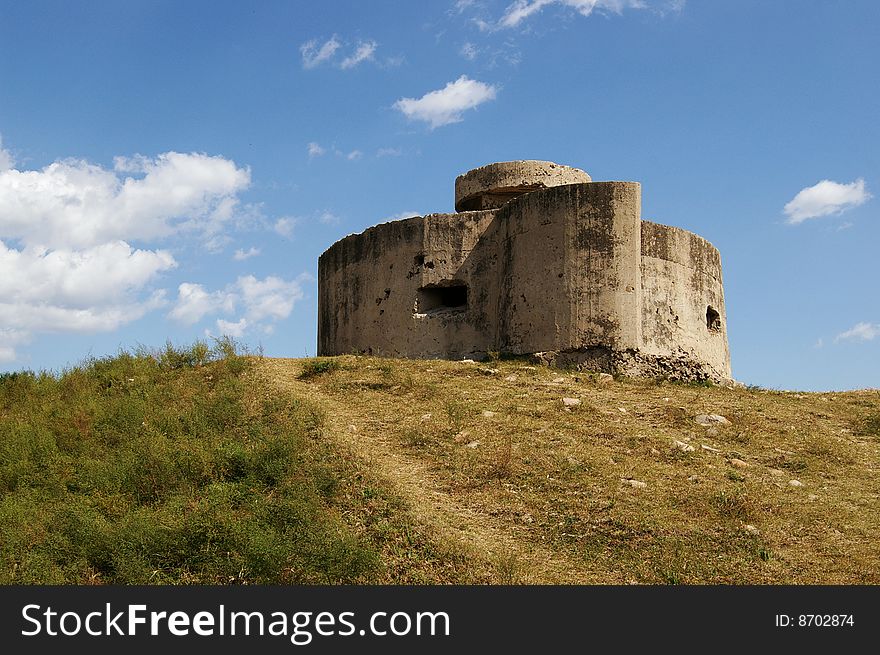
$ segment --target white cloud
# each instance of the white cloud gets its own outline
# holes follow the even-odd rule
[[[304,69],[312,69],[331,61],[344,44],[335,33],[331,38],[321,44],[316,38],[304,43],[299,47],[302,58],[302,65]],[[373,40],[359,40],[351,53],[336,64],[340,69],[345,70],[351,69],[366,61],[374,60],[375,54],[379,44]]]
[[[813,186],[804,188],[789,202],[784,207],[784,212],[788,217],[788,224],[798,224],[806,220],[832,214],[839,214],[844,211],[863,204],[872,197],[866,189],[864,180],[860,178],[850,184],[844,184],[828,180],[822,180]]]
[[[393,105],[409,119],[423,121],[429,123],[431,129],[453,123],[460,122],[464,111],[475,108],[485,102],[495,99],[498,87],[470,79],[464,74],[456,80],[447,84],[443,89],[432,91],[418,99],[410,98],[402,98]]]
[[[11,153],[3,148],[2,135],[0,135],[0,172],[6,171],[10,169],[14,166],[15,162],[13,157]]]
[[[44,248],[28,247],[21,250],[9,248],[0,240],[0,299],[5,303],[42,305],[81,309],[124,303],[132,294],[145,286],[159,274],[177,266],[174,258],[166,251],[133,250],[126,242],[118,241],[79,250],[48,250]]]
[[[322,156],[327,151],[321,145],[315,142],[310,142],[307,146],[308,155],[310,158],[320,156]]]
[[[318,217],[319,222],[326,225],[336,225],[340,223],[340,218],[336,215],[329,211],[323,211]]]
[[[169,314],[170,318],[185,324],[192,325],[211,315],[230,315],[240,313],[238,320],[218,318],[216,324],[221,333],[240,338],[249,329],[270,332],[272,324],[289,316],[296,302],[304,297],[303,284],[312,279],[309,275],[303,274],[291,281],[274,276],[268,276],[261,280],[252,275],[242,276],[222,289],[209,292],[200,284],[184,283],[179,286],[177,302]]]
[[[0,328],[0,363],[7,363],[17,360],[16,346],[26,343],[31,339],[29,333],[9,328]]]
[[[191,283],[181,283],[178,288],[178,297],[175,305],[168,316],[178,322],[189,325],[199,322],[204,316],[222,311],[230,313],[235,309],[235,295],[229,291],[206,292],[202,285]]]
[[[346,156],[344,157],[350,161],[353,161],[361,158],[363,155],[362,151],[356,149],[344,155]]]
[[[375,41],[360,41],[357,45],[355,52],[341,62],[340,67],[345,70],[356,66],[364,61],[372,59],[378,45]]]
[[[473,43],[467,42],[460,47],[459,54],[466,59],[472,62],[476,57],[478,53],[478,49]]]
[[[880,335],[880,324],[873,324],[865,322],[859,322],[852,328],[840,334],[835,337],[835,343],[843,340],[862,341],[868,341],[872,340]]]
[[[342,45],[337,36],[333,35],[331,38],[319,46],[317,38],[302,44],[300,48],[303,68],[307,69],[311,69],[316,67],[333,57],[336,52]]]
[[[274,231],[285,238],[291,238],[295,227],[298,221],[295,217],[283,217],[276,220],[273,227]]]
[[[0,331],[8,331],[29,337],[35,333],[79,332],[84,333],[111,331],[142,317],[147,313],[165,304],[164,291],[154,291],[147,299],[139,300],[127,297],[126,302],[116,304],[105,304],[89,307],[75,307],[41,303],[0,301]]]
[[[221,335],[239,338],[243,336],[248,326],[248,322],[246,318],[242,318],[236,322],[232,322],[217,318],[216,325]]]
[[[0,179],[0,360],[11,361],[17,356],[16,348],[41,333],[112,331],[166,304],[164,291],[152,288],[161,275],[178,265],[168,250],[133,246],[134,242],[153,243],[174,235],[200,234],[207,249],[219,247],[230,238],[222,232],[230,222],[257,210],[252,207],[240,208],[238,194],[250,185],[250,172],[229,160],[197,153],[185,154],[170,152],[151,158],[139,155],[115,158],[112,170],[78,159],[59,160],[39,170],[17,170],[11,157],[4,156]],[[198,289],[191,289],[190,316],[197,311]],[[188,318],[184,308],[180,308],[180,319]]]
[[[497,24],[499,28],[510,28],[518,26],[522,21],[538,13],[545,7],[552,5],[558,5],[573,9],[583,16],[589,16],[594,10],[607,11],[620,14],[626,8],[646,8],[646,3],[642,0],[516,0],[507,7]]]
[[[403,154],[402,149],[398,148],[379,148],[376,153],[376,157],[384,157],[388,156],[393,157],[400,156]]]
[[[423,215],[419,212],[413,211],[403,211],[384,218],[382,222],[387,222],[404,219]]]
[[[141,157],[116,159],[113,171],[81,160],[72,159],[54,162],[40,170],[26,171],[11,169],[0,172],[0,236],[19,239],[26,245],[53,248],[85,248],[118,240],[156,240],[181,231],[197,231],[209,236],[217,233],[235,214],[238,204],[237,194],[250,186],[250,172],[221,157],[169,152],[152,159]]]
[[[256,256],[260,254],[260,249],[255,247],[251,247],[246,251],[242,249],[237,249],[233,255],[233,259],[237,261],[243,261],[252,257]]]
[[[287,317],[291,312],[296,301],[305,297],[301,286],[305,280],[310,279],[308,275],[302,275],[298,278],[289,282],[274,276],[269,276],[260,281],[253,276],[239,277],[237,283],[245,309],[245,316],[250,321],[257,323],[265,319],[279,320]]]

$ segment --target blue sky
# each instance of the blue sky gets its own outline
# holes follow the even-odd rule
[[[785,389],[844,389],[880,386],[880,301],[877,249],[880,239],[880,43],[880,3],[628,0],[488,0],[429,2],[55,2],[0,3],[0,370],[59,368],[140,344],[155,346],[229,332],[271,356],[315,355],[317,256],[337,239],[394,216],[452,211],[454,176],[494,160],[545,159],[582,168],[597,179],[634,180],[643,183],[643,217],[690,229],[709,239],[722,252],[733,371],[741,382]]]

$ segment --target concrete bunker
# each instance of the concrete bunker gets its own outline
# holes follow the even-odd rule
[[[593,181],[585,171],[551,162],[530,160],[490,164],[460,175],[455,182],[455,213],[426,215],[384,223],[338,241],[320,256],[318,276],[319,297],[318,354],[329,355],[356,352],[411,358],[481,358],[491,351],[518,355],[540,353],[545,361],[628,375],[723,381],[731,378],[720,255],[708,241],[686,230],[641,219],[641,187],[637,182]]]
[[[721,318],[719,312],[709,305],[706,312],[706,319],[707,329],[711,331],[721,331]]]
[[[418,289],[415,312],[417,314],[434,314],[445,311],[466,311],[468,303],[468,284],[459,280],[445,280],[435,284],[431,284]]]

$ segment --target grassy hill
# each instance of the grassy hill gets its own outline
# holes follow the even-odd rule
[[[482,362],[412,361],[357,357],[287,360],[240,356],[228,341],[214,347],[130,353],[88,362],[61,375],[17,373],[0,376],[0,583],[623,583],[880,583],[880,391],[800,393],[621,379],[536,366],[523,359]]]

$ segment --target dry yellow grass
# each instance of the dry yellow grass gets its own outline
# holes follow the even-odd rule
[[[442,554],[433,563],[420,561],[405,544],[384,547],[393,581],[571,583],[880,584],[880,391],[800,393],[629,380],[601,381],[590,373],[560,371],[515,360],[475,363],[399,360],[346,356],[319,360],[262,359],[257,371],[268,393],[294,394],[310,400],[325,412],[324,436],[395,495],[422,543]],[[700,414],[719,414],[730,421],[707,428],[694,420]],[[566,409],[562,398],[577,398],[581,403]]]

